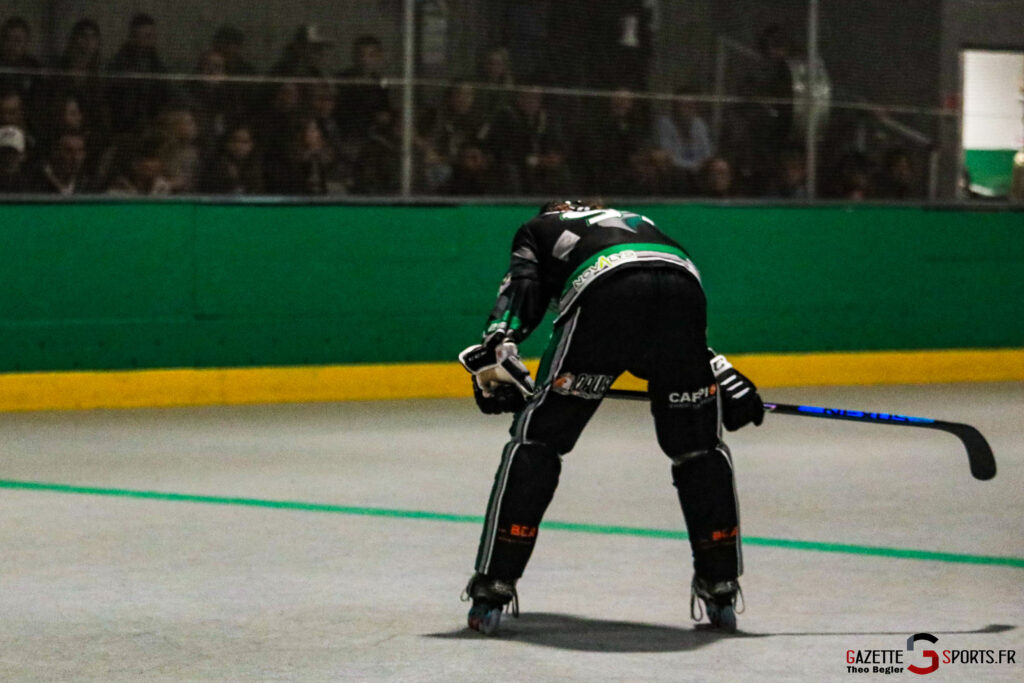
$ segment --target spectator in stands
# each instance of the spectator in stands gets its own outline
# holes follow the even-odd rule
[[[101,40],[99,27],[94,20],[86,18],[76,22],[71,31],[64,52],[54,66],[66,73],[49,79],[45,88],[47,105],[53,112],[60,106],[55,100],[75,99],[89,128],[99,136],[104,136],[110,128],[110,113],[106,99],[106,84],[100,76],[101,56],[100,52]],[[94,141],[87,140],[87,144],[91,147]]]
[[[96,128],[88,117],[76,94],[68,92],[50,99],[40,119],[40,148],[54,150],[61,135],[70,134],[80,136],[86,145],[87,159],[85,173],[91,177],[96,159],[106,143],[105,137],[96,132]]]
[[[658,117],[655,124],[654,143],[667,153],[673,166],[691,175],[696,173],[705,160],[713,156],[715,152],[709,129],[703,118],[699,116],[696,101],[682,98],[695,94],[691,88],[679,88],[674,92],[680,99],[673,100],[671,114]]]
[[[251,195],[260,194],[264,191],[263,170],[255,145],[252,129],[249,125],[240,123],[233,126],[223,137],[218,151],[204,172],[200,184],[200,190],[205,193],[231,195]]]
[[[264,163],[268,167],[281,163],[291,142],[289,135],[293,122],[299,117],[302,103],[301,91],[297,83],[291,82],[275,83],[269,107],[265,109],[257,122],[256,131],[256,141],[264,152]]]
[[[0,193],[25,193],[31,190],[29,178],[24,169],[26,157],[26,138],[23,130],[16,126],[5,125],[0,128]]]
[[[130,139],[122,151],[120,168],[107,190],[108,194],[134,196],[156,196],[169,195],[172,191],[172,185],[164,175],[161,153],[164,141],[158,133],[145,132]]]
[[[32,180],[32,191],[66,196],[88,192],[92,189],[86,169],[87,153],[87,145],[85,137],[79,132],[67,131],[58,135],[52,146],[49,158],[42,163],[36,171]]]
[[[240,29],[231,25],[222,25],[215,33],[212,40],[212,49],[224,56],[226,73],[233,75],[254,75],[256,71],[255,67],[244,57],[245,35]]]
[[[29,157],[33,156],[37,142],[29,130],[25,107],[22,95],[15,90],[0,94],[0,126],[12,126],[18,128],[23,139],[24,153]]]
[[[215,33],[212,40],[212,50],[218,53],[223,57],[225,64],[225,73],[230,76],[252,76],[257,73],[255,67],[245,58],[244,53],[246,38],[244,33],[237,27],[230,25],[222,25]],[[256,111],[257,107],[261,104],[260,100],[262,91],[259,85],[252,83],[237,82],[228,84],[226,88],[232,93],[232,98],[236,100],[238,107],[249,115]]]
[[[913,197],[916,190],[916,177],[912,160],[909,151],[902,147],[895,147],[888,150],[885,154],[881,169],[874,175],[873,190],[873,196],[882,199],[905,200]]]
[[[281,57],[272,69],[271,74],[277,76],[316,77],[322,77],[327,75],[324,65],[327,48],[334,44],[321,34],[317,25],[313,24],[305,24],[298,27],[291,41],[287,44]]]
[[[492,195],[511,195],[518,194],[518,188],[508,186],[496,171],[494,160],[477,141],[467,141],[459,150],[454,162],[451,179],[443,189],[444,194],[459,196]]]
[[[539,156],[538,163],[530,172],[526,179],[527,193],[536,196],[573,196],[579,192],[579,187],[567,163],[567,149],[562,139],[553,139],[544,143]]]
[[[270,164],[265,168],[267,179],[267,188],[271,193],[283,195],[324,195],[327,191],[327,180],[333,160],[331,152],[315,119],[311,117],[303,117],[294,121],[288,130],[288,144],[279,162]]]
[[[647,118],[631,92],[620,89],[607,99],[604,112],[587,129],[589,136],[583,156],[591,173],[591,184],[599,194],[621,194],[627,191],[628,182],[623,169],[629,169],[631,155],[643,147],[650,134]]]
[[[29,53],[31,34],[29,24],[21,17],[15,16],[7,19],[0,27],[0,68],[19,69],[32,69],[41,67],[40,61]],[[14,91],[19,93],[26,102],[32,97],[37,77],[25,74],[0,74],[0,92]]]
[[[486,139],[486,147],[497,163],[499,175],[517,178],[516,183],[523,193],[531,194],[533,190],[532,183],[544,151],[558,147],[565,149],[564,139],[557,121],[553,120],[545,109],[542,91],[535,88],[526,88],[516,93],[513,106],[499,111],[490,127]]]
[[[19,92],[15,91],[8,91],[0,94],[0,126],[16,126],[20,128],[24,131],[26,124],[25,108],[23,103],[23,99]]]
[[[377,115],[376,124],[371,128],[369,138],[361,147],[355,163],[352,191],[359,194],[386,195],[397,193],[400,188],[401,146],[401,133],[398,126],[398,119],[393,112],[384,112]]]
[[[756,103],[737,106],[738,117],[731,123],[746,127],[746,142],[750,148],[742,151],[747,158],[741,170],[748,194],[761,195],[768,193],[771,176],[778,163],[780,150],[791,142],[793,122],[793,106],[788,103]],[[778,24],[771,24],[763,29],[758,35],[758,50],[762,58],[756,68],[746,75],[743,81],[741,94],[752,97],[786,100],[794,97],[793,82],[788,60],[791,53],[791,42],[784,28]]]
[[[226,82],[226,60],[223,54],[213,49],[202,52],[196,72],[202,77],[188,84],[188,93],[199,132],[199,143],[205,150],[212,150],[216,143],[227,131],[230,124],[244,118],[247,113],[243,99],[238,96],[238,91]]]
[[[196,190],[202,165],[201,150],[197,143],[199,131],[192,111],[186,103],[174,103],[166,108],[158,118],[158,127],[164,139],[160,152],[163,174],[170,184],[173,193],[192,193]]]
[[[439,107],[428,109],[421,117],[417,127],[416,145],[419,154],[418,167],[422,165],[422,184],[427,192],[439,189],[448,182],[460,150],[466,143],[479,141],[485,133],[485,121],[476,104],[476,91],[468,82],[459,80],[449,86]]]
[[[780,153],[776,171],[770,183],[767,195],[768,197],[784,199],[807,199],[807,172],[805,158],[803,149],[795,145],[790,145],[783,148]]]
[[[720,199],[734,197],[732,168],[726,159],[715,156],[706,160],[699,171],[698,178],[698,186],[701,196]]]
[[[332,194],[346,193],[352,185],[352,166],[355,154],[351,146],[347,144],[338,125],[335,115],[337,100],[334,86],[328,82],[312,84],[306,88],[307,105],[306,109],[315,120],[323,136],[325,144],[330,150],[333,160],[327,180],[328,192]]]
[[[385,129],[389,123],[385,118],[392,115],[388,90],[381,77],[385,57],[381,41],[374,35],[361,35],[354,41],[352,51],[353,66],[337,74],[339,78],[372,79],[374,83],[356,83],[339,86],[338,95],[338,105],[336,109],[336,117],[342,134],[361,143],[370,137],[372,128],[381,129],[381,123]]]
[[[439,154],[448,159],[454,159],[463,145],[467,142],[482,139],[485,132],[485,118],[476,102],[477,92],[468,81],[457,80],[446,91],[441,105],[438,109],[430,111],[422,121],[423,133],[431,138]]]
[[[582,5],[585,15],[580,17],[582,25],[588,26],[593,38],[587,45],[593,66],[591,72],[597,79],[595,85],[642,91],[646,89],[649,65],[653,52],[653,18],[650,3],[644,0],[605,0],[600,3],[586,3]]]
[[[691,194],[692,175],[684,170],[675,166],[669,154],[661,148],[652,146],[644,146],[630,153],[627,181],[623,193],[628,195],[650,197],[673,196],[683,196]]]
[[[86,130],[85,114],[76,96],[72,94],[66,94],[50,103],[50,109],[44,113],[41,122],[45,129],[44,138],[51,142],[57,137],[65,132],[76,132],[81,133]]]
[[[170,90],[166,82],[160,79],[116,78],[110,84],[109,99],[113,127],[119,131],[128,131],[153,119],[168,100]],[[140,13],[133,16],[130,22],[128,39],[122,45],[111,61],[109,72],[116,74],[164,74],[166,70],[158,54],[156,22],[150,15]]]
[[[429,107],[421,115],[414,128],[413,147],[413,186],[416,193],[436,194],[442,191],[450,181],[454,157],[443,153],[438,142],[440,109]]]
[[[513,98],[511,91],[500,89],[513,87],[515,83],[510,62],[510,55],[508,49],[504,47],[493,47],[485,54],[481,64],[480,73],[480,78],[483,83],[495,87],[484,89],[480,92],[478,97],[480,111],[485,120],[490,120],[499,112],[511,106]]]
[[[863,153],[852,151],[841,156],[828,174],[825,190],[828,196],[834,198],[857,201],[866,199],[871,194],[871,179],[872,171],[870,161]]]

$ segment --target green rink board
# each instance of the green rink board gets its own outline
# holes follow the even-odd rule
[[[980,186],[989,190],[995,197],[1007,197],[1012,180],[1013,160],[1016,153],[1015,149],[966,149],[965,154],[965,165],[970,175],[972,185]]]
[[[523,206],[439,206],[220,204],[187,201],[162,203],[2,204],[0,212],[0,372],[45,370],[273,366],[453,360],[459,350],[477,339],[506,265],[512,233],[533,211]],[[1024,212],[859,206],[783,207],[636,204],[624,207],[645,213],[685,246],[702,272],[709,299],[710,343],[729,353],[814,352],[867,350],[1024,347]],[[540,355],[547,331],[524,344],[525,355]]]

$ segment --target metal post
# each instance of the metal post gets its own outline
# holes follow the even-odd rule
[[[808,99],[808,110],[806,137],[806,151],[807,195],[809,199],[815,199],[817,195],[817,139],[816,135],[818,112],[818,105],[815,88],[819,76],[818,69],[819,56],[818,43],[818,15],[819,5],[818,0],[809,0],[808,7],[808,83],[805,95]]]
[[[415,50],[415,0],[404,0],[404,65],[403,74],[404,80],[403,91],[402,152],[401,175],[401,192],[403,197],[409,197],[412,193],[413,166],[414,102]]]
[[[718,36],[717,41],[714,93],[716,97],[713,105],[712,122],[712,133],[716,149],[720,146],[723,121],[723,105],[722,98],[725,92],[726,61],[728,57],[727,48],[723,36]]]
[[[939,178],[939,170],[940,156],[937,149],[933,149],[929,152],[928,175],[928,200],[935,202],[938,196]]]

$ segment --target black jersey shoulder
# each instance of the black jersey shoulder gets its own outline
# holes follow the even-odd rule
[[[559,260],[575,260],[567,257],[570,253],[579,258],[612,246],[639,243],[649,243],[673,246],[682,249],[680,245],[660,231],[652,220],[634,212],[611,209],[553,212],[538,215],[523,225],[522,230],[529,233],[539,256],[551,256]]]

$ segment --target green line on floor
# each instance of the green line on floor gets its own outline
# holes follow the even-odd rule
[[[410,510],[246,498],[198,495],[127,489],[92,487],[10,480],[0,480],[0,489],[23,490],[222,505],[229,505],[354,515],[479,524],[483,523],[483,517],[478,515],[466,515]],[[747,536],[742,539],[745,545],[801,550],[951,563],[1006,566],[1024,568],[1024,558],[1017,557],[980,555],[885,547]],[[543,529],[584,533],[686,540],[685,531],[550,521],[542,523]]]

